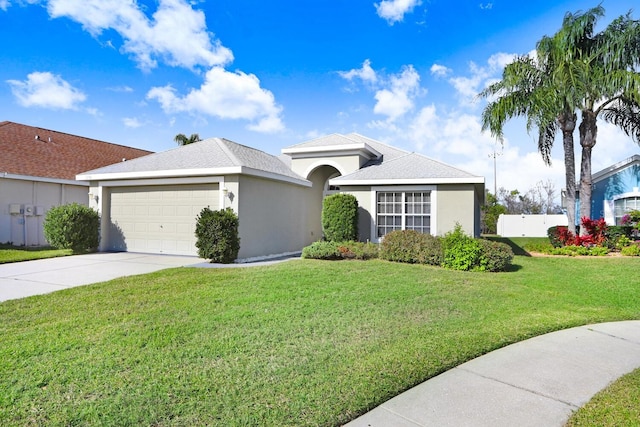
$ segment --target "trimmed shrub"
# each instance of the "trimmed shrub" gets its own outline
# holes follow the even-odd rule
[[[610,249],[622,248],[630,243],[630,239],[633,230],[631,226],[627,225],[623,225],[621,226],[608,226],[606,232],[606,246]]]
[[[552,255],[582,256],[603,256],[608,254],[609,250],[605,247],[594,246],[588,247],[580,245],[570,245],[559,248],[555,248],[549,253]]]
[[[303,248],[302,254],[302,258],[309,259],[337,260],[346,259],[366,260],[371,259],[378,258],[379,249],[377,244],[351,241],[345,242],[340,242],[318,241],[309,246]]]
[[[443,259],[442,248],[439,238],[426,234],[420,233],[414,230],[397,230],[386,234],[380,246],[380,258],[390,261],[409,263],[420,263],[434,265],[440,265]]]
[[[422,239],[420,242],[421,246],[418,255],[417,262],[423,264],[435,266],[441,266],[444,259],[444,255],[442,243],[440,237],[429,235],[431,234],[422,234]]]
[[[469,236],[464,233],[460,224],[456,224],[454,230],[446,233],[442,240],[442,244],[444,252],[443,267],[456,270],[469,271],[475,269],[479,269],[482,252],[482,248],[477,240]]]
[[[624,247],[621,250],[621,254],[625,256],[640,256],[640,246],[637,244],[632,244],[632,245]]]
[[[322,220],[322,226],[325,240],[337,242],[350,241],[355,241],[358,237],[358,202],[354,195],[347,194],[334,194],[326,197],[323,201]]]
[[[195,234],[197,239],[196,244],[199,257],[206,259],[210,259],[210,263],[232,263],[237,257],[240,247],[240,240],[238,232],[239,221],[237,216],[234,211],[230,208],[214,211],[207,207],[202,209],[196,220],[197,221]]]
[[[561,227],[567,230],[569,229],[565,226],[553,226],[547,229],[547,235],[552,246],[557,248],[563,246],[563,243],[560,238],[560,233],[559,228]]]
[[[481,252],[479,269],[484,271],[495,272],[505,271],[512,262],[514,255],[510,246],[504,243],[491,241],[483,239],[479,239],[478,241],[481,247]]]
[[[303,248],[302,253],[302,258],[309,259],[334,260],[338,260],[343,258],[338,248],[338,243],[334,242],[326,241],[318,241],[313,243],[309,246]]]
[[[100,218],[98,212],[86,206],[75,203],[54,207],[48,211],[45,217],[43,225],[44,231],[44,236],[51,246],[60,249],[70,249],[75,253],[93,252],[98,249],[99,242]]]
[[[358,242],[350,241],[348,242],[342,242],[338,244],[338,250],[343,258],[349,259],[364,260],[378,258],[379,254],[379,247],[377,244],[369,242]]]

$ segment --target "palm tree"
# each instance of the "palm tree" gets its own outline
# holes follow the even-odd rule
[[[188,138],[185,134],[179,133],[181,134],[177,134],[174,138],[174,141],[178,143],[178,145],[186,145],[201,141],[199,134],[195,133],[196,134],[191,134]]]
[[[580,109],[582,121],[579,127],[580,143],[582,148],[580,178],[580,217],[591,217],[592,173],[592,152],[597,140],[597,121],[598,117],[619,127],[637,143],[640,143],[640,118],[637,113],[640,109],[640,74],[635,71],[640,64],[640,21],[634,20],[627,14],[616,19],[603,31],[593,36],[593,26],[585,29],[584,38],[566,44],[565,57],[574,77],[574,90],[582,96]],[[567,14],[564,21],[570,25],[576,20],[576,15]]]
[[[573,148],[573,133],[577,121],[576,111],[580,111],[582,120],[579,129],[582,152],[580,188],[580,217],[590,217],[591,205],[591,153],[596,141],[598,116],[620,127],[636,141],[640,143],[640,119],[636,113],[640,110],[640,75],[633,70],[640,64],[640,23],[631,19],[629,14],[618,18],[602,32],[594,36],[593,31],[597,19],[604,15],[604,9],[600,5],[584,13],[566,14],[561,29],[552,37],[543,37],[536,46],[537,60],[521,57],[505,67],[501,81],[485,89],[479,96],[498,96],[497,100],[488,104],[483,113],[483,129],[489,129],[494,136],[502,138],[502,128],[507,119],[517,116],[527,116],[527,130],[535,126],[539,131],[538,146],[545,162],[549,163],[549,155],[557,130],[562,130],[566,173],[567,207],[570,229],[575,225],[575,164]]]
[[[531,131],[535,126],[538,130],[538,148],[546,164],[551,165],[551,149],[558,129],[562,132],[563,138],[567,200],[567,217],[570,231],[575,232],[575,198],[576,188],[573,132],[577,122],[574,103],[565,95],[569,92],[559,83],[552,84],[556,71],[552,56],[548,52],[554,45],[538,43],[539,54],[537,58],[522,56],[506,66],[503,72],[502,80],[491,85],[480,93],[481,97],[499,97],[494,101],[489,103],[482,113],[483,130],[489,130],[496,137],[503,139],[503,127],[508,119],[518,116],[527,116],[527,131]]]

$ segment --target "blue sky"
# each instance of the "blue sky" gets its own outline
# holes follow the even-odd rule
[[[360,0],[212,1],[162,0],[0,0],[0,120],[8,120],[155,151],[176,147],[173,137],[178,133],[223,137],[278,155],[282,148],[325,134],[355,132],[462,168],[472,173],[485,176],[487,187],[493,192],[494,181],[492,152],[497,148],[497,186],[524,191],[550,179],[559,194],[564,174],[560,140],[555,145],[552,168],[543,164],[536,150],[535,135],[528,135],[521,120],[509,122],[503,147],[480,129],[480,116],[484,103],[474,96],[502,73],[502,67],[517,54],[528,54],[543,35],[552,35],[560,26],[565,13],[593,8],[598,2],[537,0],[531,1]],[[601,123],[593,158],[594,172],[640,152],[637,146],[618,130]],[[635,2],[603,0],[606,15],[600,22],[599,28],[632,9]]]

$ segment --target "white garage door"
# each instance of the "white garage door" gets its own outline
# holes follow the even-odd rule
[[[111,189],[111,209],[110,213],[111,225],[108,236],[109,250],[123,250],[135,252],[187,255],[197,255],[195,232],[196,217],[205,206],[214,210],[218,209],[218,183],[206,184],[132,187],[116,187]]]

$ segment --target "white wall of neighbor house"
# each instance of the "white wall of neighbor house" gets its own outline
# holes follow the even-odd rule
[[[320,238],[308,220],[313,204],[313,193],[312,188],[283,182],[243,175],[239,177],[239,192],[243,193],[239,200],[238,210],[240,242],[239,260],[248,260],[276,255],[296,253],[306,246]]]
[[[11,178],[0,174],[0,244],[9,242],[18,246],[43,246],[49,244],[44,237],[43,224],[46,213],[53,207],[71,203],[87,205],[88,201],[87,192],[89,187],[87,183],[61,180],[51,180],[43,178],[15,176]]]
[[[497,226],[497,234],[503,237],[547,237],[547,231],[550,227],[557,226],[568,226],[568,217],[564,214],[558,215],[549,215],[545,214],[533,215],[509,215],[501,214],[498,219]]]

